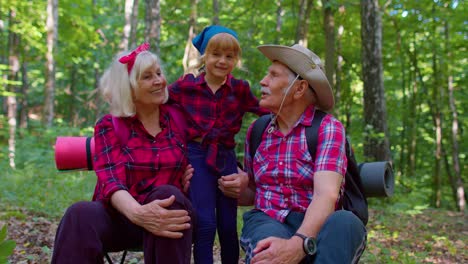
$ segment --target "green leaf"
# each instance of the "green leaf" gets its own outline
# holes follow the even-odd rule
[[[14,248],[16,247],[16,243],[12,240],[8,240],[1,243],[0,244],[0,257],[6,257],[10,256],[13,252]]]
[[[7,232],[6,225],[4,225],[0,231],[0,241],[1,241],[5,240]]]

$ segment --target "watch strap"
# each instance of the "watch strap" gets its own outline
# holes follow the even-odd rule
[[[297,232],[292,236],[297,236],[303,239],[303,251],[304,251],[306,255],[311,255],[315,254],[316,250],[315,245],[313,251],[314,252],[310,252],[309,253],[310,249],[308,249],[307,242],[311,240],[313,241],[313,244],[315,244],[315,238],[313,237],[308,237],[305,235]]]
[[[300,233],[296,232],[293,236],[297,236],[303,239],[304,240],[308,237]]]

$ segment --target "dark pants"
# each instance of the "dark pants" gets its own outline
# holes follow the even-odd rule
[[[237,165],[234,150],[222,149],[217,158],[217,164],[223,164],[223,168],[219,174],[215,172],[206,165],[206,157],[207,151],[198,143],[194,142],[190,142],[188,146],[190,163],[194,168],[194,174],[190,183],[190,197],[197,216],[197,224],[194,231],[194,260],[196,264],[208,264],[213,263],[213,246],[216,232],[217,230],[221,249],[221,259],[223,264],[238,263],[239,255],[239,245],[237,231],[237,200],[226,196],[219,190],[217,181],[221,175],[228,175],[237,172]]]
[[[190,263],[192,238],[192,228],[183,231],[183,237],[179,239],[174,239],[156,236],[142,228],[132,223],[128,219],[113,208],[107,208],[100,202],[83,201],[74,204],[68,208],[59,225],[55,240],[52,262],[60,264],[69,263],[104,263],[103,258],[104,252],[121,251],[127,249],[143,249],[145,263]],[[174,186],[164,185],[155,188],[147,198],[145,203],[160,199],[165,199],[175,194],[176,200],[168,209],[182,209],[187,210],[193,219],[191,202],[185,197],[183,193]]]

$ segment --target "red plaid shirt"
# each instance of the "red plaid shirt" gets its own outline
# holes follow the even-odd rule
[[[121,144],[119,136],[114,129],[111,115],[106,115],[97,122],[94,133],[95,145],[95,152],[94,167],[98,180],[93,198],[93,200],[102,200],[107,203],[113,193],[119,190],[127,190],[138,202],[142,203],[150,191],[157,186],[168,184],[181,188],[181,179],[187,165],[185,140],[183,132],[178,130],[178,126],[172,122],[166,109],[163,104],[160,108],[160,122],[162,130],[155,138],[147,132],[140,120],[135,117],[124,118],[124,122],[127,127],[129,137],[126,144]]]
[[[235,79],[231,74],[228,75],[225,83],[214,94],[205,81],[205,74],[203,73],[196,77],[191,74],[183,76],[169,86],[170,98],[171,102],[178,104],[184,108],[189,118],[188,140],[192,140],[196,138],[202,138],[202,145],[208,148],[207,161],[208,165],[216,169],[216,159],[218,152],[218,144],[222,144],[226,148],[231,149],[235,147],[235,136],[241,128],[243,115],[247,112],[251,112],[260,115],[269,113],[269,111],[259,107],[259,102],[252,92],[247,81]]]
[[[270,125],[266,129],[253,160],[249,153],[249,142],[252,126],[248,129],[245,150],[245,168],[250,178],[255,180],[256,185],[255,208],[261,210],[273,218],[283,222],[290,211],[305,212],[313,197],[314,171],[334,171],[345,176],[347,163],[345,147],[345,135],[343,125],[331,115],[326,115],[322,121],[319,131],[317,150],[316,154],[317,158],[314,162],[308,150],[304,127],[311,125],[314,115],[314,107],[310,106],[287,135],[283,135],[277,128],[271,133],[266,132]],[[341,195],[344,190],[344,179],[341,188]],[[338,207],[339,198],[335,204]]]

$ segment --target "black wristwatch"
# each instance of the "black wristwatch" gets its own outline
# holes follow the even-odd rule
[[[306,254],[307,255],[311,256],[315,254],[316,252],[316,239],[313,237],[308,237],[304,235],[299,233],[295,233],[294,236],[297,236],[303,239],[303,249]]]

